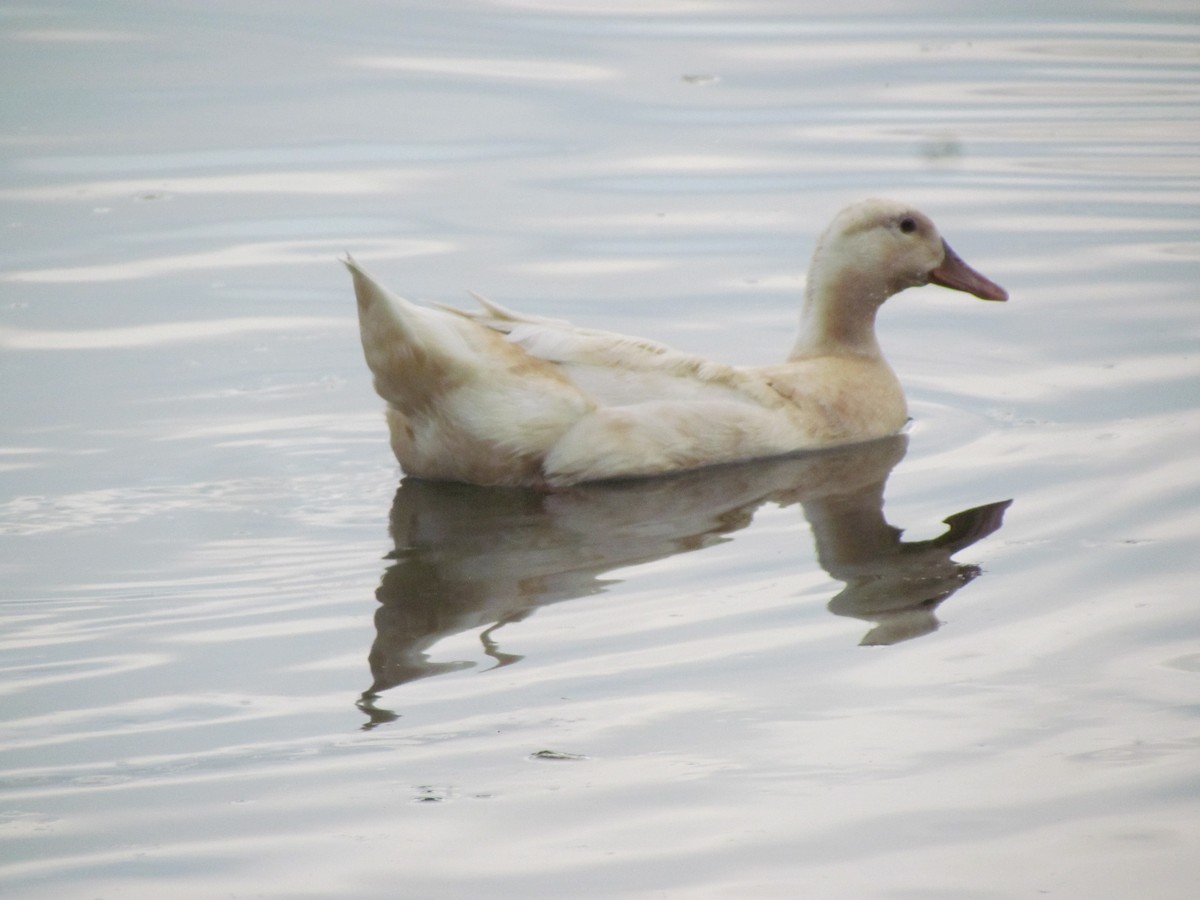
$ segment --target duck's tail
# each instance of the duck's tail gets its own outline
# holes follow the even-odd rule
[[[351,273],[356,296],[361,331],[365,341],[372,330],[408,332],[412,329],[405,321],[413,317],[417,308],[407,301],[393,294],[379,283],[348,254],[341,261]]]
[[[342,261],[352,275],[357,302],[360,333],[365,359],[375,378],[375,388],[382,397],[399,410],[407,411],[415,404],[426,404],[439,395],[466,368],[473,364],[473,354],[460,325],[458,319],[439,310],[418,306],[394,294],[369,275],[350,255]]]
[[[373,374],[375,389],[388,404],[388,422],[395,454],[408,475],[485,484],[542,484],[541,465],[549,449],[567,429],[594,408],[594,404],[550,362],[533,357],[492,329],[470,317],[412,303],[389,292],[350,257],[342,260],[353,276],[364,356]]]

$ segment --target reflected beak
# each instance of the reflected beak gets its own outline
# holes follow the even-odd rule
[[[944,258],[941,264],[929,273],[929,283],[969,293],[982,299],[994,301],[1006,301],[1009,297],[1005,290],[970,267],[956,254],[943,239]]]

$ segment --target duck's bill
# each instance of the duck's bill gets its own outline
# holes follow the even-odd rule
[[[1009,297],[1005,290],[970,267],[943,241],[945,255],[942,263],[929,273],[929,282],[934,284],[969,293],[982,299],[994,301],[1006,301]]]

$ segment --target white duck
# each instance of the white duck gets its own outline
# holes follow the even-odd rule
[[[907,288],[933,282],[989,300],[1006,301],[1007,292],[969,267],[946,244],[929,218],[908,206],[885,200],[866,200],[842,210],[817,243],[808,275],[800,336],[786,362],[765,367],[734,367],[676,351],[651,341],[573,326],[567,322],[515,313],[480,298],[480,313],[417,306],[388,292],[349,257],[344,262],[353,274],[364,353],[378,393],[386,401],[392,448],[406,475],[488,485],[559,487],[586,481],[665,474],[715,464],[875,439],[898,431],[908,419],[902,386],[879,350],[874,327],[877,310],[888,297]]]

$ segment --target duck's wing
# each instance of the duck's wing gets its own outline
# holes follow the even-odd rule
[[[602,405],[627,405],[648,401],[692,401],[731,400],[774,408],[786,401],[763,379],[746,370],[679,351],[652,340],[606,331],[581,327],[562,320],[519,313],[473,293],[481,309],[466,311],[451,307],[442,308],[498,332],[532,357],[554,364],[565,376]]]

